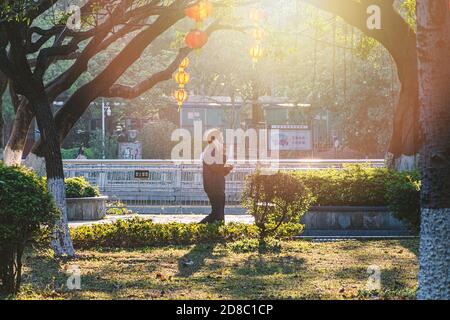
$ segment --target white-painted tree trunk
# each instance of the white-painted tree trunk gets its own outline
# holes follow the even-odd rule
[[[419,155],[411,156],[403,155],[399,156],[401,157],[395,158],[393,154],[388,152],[385,157],[385,160],[388,168],[393,169],[400,172],[404,172],[417,170],[419,166]]]
[[[74,257],[75,253],[70,235],[68,224],[66,201],[65,187],[64,178],[56,179],[52,178],[47,180],[47,184],[49,192],[53,195],[55,202],[57,206],[61,212],[60,217],[57,222],[52,235],[51,241],[51,245],[54,251],[57,256],[61,256]]]
[[[420,259],[420,265],[418,299],[426,299],[443,300],[450,299],[450,208],[448,209],[422,209],[421,222]]]
[[[402,172],[412,171],[417,170],[418,166],[418,162],[417,160],[418,156],[412,156],[402,155],[397,159],[395,161],[395,167],[397,171]]]
[[[419,95],[421,119],[421,130],[423,134],[423,144],[420,161],[422,178],[421,201],[420,261],[418,299],[429,299],[450,300],[450,125],[450,9],[448,0],[417,0],[417,39],[419,74]]]
[[[23,151],[21,150],[13,150],[8,146],[6,146],[3,152],[3,159],[6,165],[11,166],[16,165],[20,165],[22,160]]]

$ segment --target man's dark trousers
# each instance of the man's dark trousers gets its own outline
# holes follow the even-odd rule
[[[217,164],[209,165],[203,162],[203,175],[204,189],[210,201],[212,208],[211,215],[206,219],[210,222],[223,221],[225,220],[225,215],[224,211],[225,207],[225,170],[223,164]]]

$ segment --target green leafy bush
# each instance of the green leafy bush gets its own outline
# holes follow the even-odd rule
[[[277,189],[285,192],[277,194],[287,198],[290,189],[295,190],[294,184],[299,183],[298,189],[305,188],[311,192],[313,199],[313,205],[320,206],[387,206],[397,218],[404,221],[413,229],[417,230],[420,223],[420,176],[418,172],[399,173],[395,171],[383,168],[373,168],[362,165],[349,165],[340,170],[335,169],[319,170],[309,170],[284,173],[297,178],[289,180],[290,187],[281,187],[285,181],[278,181],[278,176],[268,176],[264,182],[269,191],[273,193]],[[267,197],[263,189],[250,191],[248,187],[244,194],[244,204],[251,210],[258,203],[265,203],[261,201],[261,197]],[[260,179],[258,173],[248,179]],[[261,210],[260,205],[255,208]]]
[[[386,206],[386,187],[389,182],[396,177],[395,172],[384,168],[371,168],[366,166],[356,165],[349,165],[340,170],[333,169],[321,170],[314,170],[298,171],[295,174],[314,195],[316,199],[315,204],[319,206]]]
[[[98,188],[94,187],[83,177],[77,177],[73,178],[68,178],[65,180],[66,186],[66,194],[67,198],[79,198],[96,197],[100,196],[100,192],[99,192]]]
[[[418,231],[420,227],[420,194],[421,184],[419,172],[407,172],[405,173],[396,173],[394,178],[387,185],[387,191],[386,198],[390,209],[397,218],[407,223],[411,230]]]
[[[22,259],[22,255],[28,242],[40,234],[41,227],[46,226],[51,227],[57,218],[58,211],[52,200],[51,196],[47,191],[45,180],[39,177],[30,170],[20,167],[7,167],[0,161],[0,277],[0,291],[9,294],[13,294],[17,292],[20,287]]]
[[[114,201],[112,202],[108,202],[107,205],[107,212],[106,210],[107,215],[126,215],[133,214],[133,212],[131,210],[127,209],[126,205],[120,201]]]
[[[281,226],[282,227],[292,233],[291,236],[299,234],[303,227],[300,223],[300,218],[309,208],[314,199],[310,191],[297,176],[287,173],[278,173],[271,175],[265,175],[257,172],[247,178],[246,185],[243,194],[243,205],[255,219],[255,223],[258,228],[259,234],[259,238],[262,240],[275,235]],[[285,228],[290,225],[290,229]]]
[[[102,224],[87,226],[83,226],[71,229],[72,238],[74,245],[78,248],[107,247],[133,248],[153,246],[182,245],[217,242],[227,242],[250,238],[257,238],[258,232],[257,227],[253,225],[239,224],[186,224],[180,223],[160,224],[156,224],[149,220],[145,220],[138,218],[126,220],[120,220],[110,224]]]

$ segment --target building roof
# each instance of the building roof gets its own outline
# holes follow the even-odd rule
[[[231,97],[225,96],[209,96],[193,95],[189,95],[188,99],[183,105],[183,107],[188,108],[196,108],[200,107],[205,108],[209,108],[228,107],[232,105]],[[258,99],[260,104],[264,107],[278,108],[279,107],[283,108],[296,107],[310,107],[310,104],[303,104],[295,103],[291,101],[286,97],[277,97],[263,96]],[[241,106],[246,102],[240,97],[235,97],[235,105]]]

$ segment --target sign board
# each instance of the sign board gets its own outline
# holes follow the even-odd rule
[[[271,129],[269,136],[269,142],[270,150],[275,151],[312,151],[312,134],[311,130],[287,129]]]
[[[146,170],[136,170],[134,173],[134,178],[137,179],[149,179],[150,177],[150,171]]]

